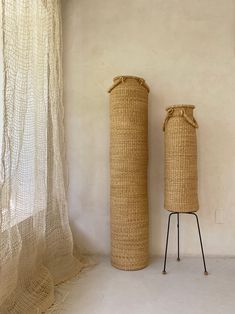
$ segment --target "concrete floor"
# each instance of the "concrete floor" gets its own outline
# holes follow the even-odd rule
[[[55,312],[62,314],[235,314],[235,259],[229,258],[207,258],[209,276],[204,276],[203,272],[202,261],[198,258],[184,258],[179,262],[172,258],[169,259],[168,266],[168,275],[161,275],[163,259],[159,258],[153,259],[149,267],[143,270],[134,272],[126,272],[118,270],[110,266],[109,259],[104,258],[99,261],[97,266],[81,275],[81,277],[63,285],[57,292],[57,298],[64,294],[65,297]]]

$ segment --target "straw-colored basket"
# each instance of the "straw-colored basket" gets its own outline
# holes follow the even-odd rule
[[[148,118],[148,95],[149,89],[144,80],[138,77],[126,76],[114,78],[114,85],[109,89],[110,97],[110,178],[111,182],[110,193],[111,221],[111,262],[114,267],[124,270],[137,270],[146,267],[148,263],[148,211],[147,178],[148,148],[147,144]]]
[[[164,203],[165,209],[175,212],[194,212],[199,209],[197,187],[197,154],[196,129],[198,126],[193,116],[193,110],[195,107],[191,105],[178,105],[167,108],[167,114],[163,128],[165,132],[164,141],[165,139],[165,199]]]

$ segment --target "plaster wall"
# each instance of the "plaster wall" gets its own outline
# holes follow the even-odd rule
[[[235,255],[235,83],[235,2],[231,0],[118,0],[63,0],[64,72],[65,79],[64,92],[66,119],[67,153],[69,172],[69,197],[70,219],[76,243],[90,253],[108,254],[110,249],[109,232],[109,100],[107,92],[114,76],[122,74],[136,75],[145,78],[151,89],[149,97],[149,178],[150,248],[152,254],[163,254],[167,219],[167,213],[163,208],[163,140],[162,123],[165,116],[165,109],[168,105],[180,103],[196,104],[195,116],[199,123],[198,138],[199,191],[200,203],[199,214],[206,253],[210,255]],[[181,217],[181,252],[190,255],[200,254],[196,224],[192,217]],[[176,253],[176,226],[171,233],[170,253]],[[218,218],[216,223],[216,215],[222,214],[223,218]]]

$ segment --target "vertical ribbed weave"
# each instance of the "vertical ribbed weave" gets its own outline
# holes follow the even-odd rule
[[[148,148],[147,140],[148,132],[148,94],[149,90],[143,79],[135,77],[118,77],[114,79],[114,85],[109,89],[110,95],[110,174],[111,180],[110,195],[111,217],[111,253],[112,265],[120,269],[127,270],[136,270],[146,267],[148,263],[148,211],[147,178]]]
[[[165,143],[165,200],[164,205],[167,210],[175,212],[194,212],[199,209],[197,187],[197,153],[196,130],[198,126],[193,116],[193,112],[194,106],[190,105],[179,105],[167,108],[167,116],[165,120],[163,129],[166,132],[164,137]]]

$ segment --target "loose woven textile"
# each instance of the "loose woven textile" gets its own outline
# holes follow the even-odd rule
[[[148,133],[148,97],[149,89],[144,80],[138,77],[126,76],[115,78],[113,86],[109,89],[110,95],[110,178],[111,182],[110,191],[111,221],[111,262],[114,267],[124,270],[136,270],[146,267],[148,263],[148,206],[147,183],[148,147],[147,141]]]
[[[73,242],[68,220],[65,181],[63,170],[64,154],[61,54],[61,31],[60,2],[56,0],[4,0],[1,7],[2,37],[4,79],[3,86],[3,115],[1,157],[0,196],[0,314],[31,314],[44,312],[54,301],[54,285],[67,280],[79,272],[81,265],[73,255]]]
[[[167,210],[175,212],[196,212],[199,208],[197,187],[198,183],[197,170],[197,152],[196,129],[198,126],[193,116],[193,109],[196,108],[192,105],[178,105],[167,108],[167,115],[164,123],[163,130],[166,132],[164,137],[165,143],[165,200],[164,205]]]

